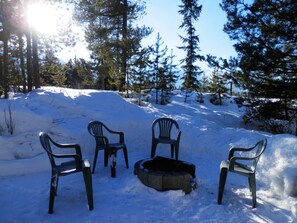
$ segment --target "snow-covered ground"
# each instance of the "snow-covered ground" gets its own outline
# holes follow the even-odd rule
[[[127,222],[131,223],[148,222],[257,222],[297,222],[297,137],[288,134],[274,135],[269,133],[244,129],[241,119],[242,113],[231,99],[226,100],[223,106],[216,106],[209,103],[208,99],[209,95],[205,95],[203,105],[192,100],[186,103],[183,102],[183,96],[178,94],[172,98],[172,103],[165,106],[148,103],[146,106],[140,107],[120,97],[116,92],[88,90],[78,90],[49,87],[45,87],[28,94],[14,97],[10,100],[13,122],[14,134],[10,135],[6,130],[5,115],[7,120],[9,104],[6,99],[0,100],[0,132],[0,222]],[[60,178],[58,193],[54,207],[54,215],[47,214],[49,193],[50,169],[48,158],[40,144],[38,136],[40,131],[48,132],[54,140],[63,143],[75,142],[81,145],[84,159],[89,159],[92,165],[95,141],[87,131],[87,124],[92,120],[100,120],[112,129],[124,132],[128,151],[130,168],[126,170],[122,153],[118,153],[117,172],[116,178],[110,178],[110,167],[103,167],[103,152],[99,153],[96,172],[93,176],[94,210],[88,212],[85,190],[81,173]],[[160,192],[143,185],[133,173],[134,163],[141,159],[149,158],[151,142],[151,126],[154,118],[168,116],[178,121],[182,132],[179,159],[196,164],[196,171],[198,188],[186,196],[181,190]],[[247,178],[232,173],[228,175],[222,205],[217,205],[217,196],[220,160],[226,160],[230,146],[250,147],[263,137],[268,139],[267,149],[259,161],[257,172],[257,208],[253,209]],[[157,155],[170,156],[169,148],[157,147]]]

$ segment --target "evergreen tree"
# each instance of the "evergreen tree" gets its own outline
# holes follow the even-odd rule
[[[92,54],[92,59],[94,62],[94,67],[97,71],[98,78],[97,79],[102,86],[105,87],[115,86],[118,90],[123,90],[127,78],[128,62],[131,58],[137,52],[140,47],[140,43],[143,37],[147,36],[151,32],[149,28],[135,26],[135,21],[144,11],[144,7],[141,1],[113,0],[92,0],[88,1],[78,1],[76,6],[77,18],[80,22],[87,24],[86,31],[86,40],[88,43],[88,47]]]
[[[183,50],[187,53],[185,58],[180,61],[183,63],[182,68],[184,71],[183,83],[183,87],[186,92],[185,99],[185,103],[187,100],[188,92],[193,90],[197,91],[200,87],[200,83],[196,77],[203,73],[198,65],[194,65],[199,59],[200,61],[205,60],[203,56],[199,55],[197,51],[201,51],[198,46],[199,42],[199,37],[195,34],[196,30],[194,26],[194,21],[198,20],[203,6],[198,4],[198,0],[182,0],[182,5],[179,5],[180,9],[179,14],[183,15],[183,21],[179,28],[183,28],[186,32],[186,37],[181,37],[184,46],[178,47]]]
[[[24,42],[23,38],[25,31],[30,32],[29,28],[26,28],[24,21],[23,2],[17,0],[13,1],[4,0],[0,2],[0,25],[1,29],[0,34],[0,39],[3,43],[2,47],[3,47],[2,68],[0,78],[1,79],[0,84],[3,88],[5,97],[9,96],[8,95],[9,85],[13,85],[14,80],[17,78],[23,82],[23,91],[26,92],[26,83],[30,84],[29,80],[25,78],[30,77],[31,70],[27,71],[27,76],[25,71],[25,62],[31,62],[31,60],[24,60]],[[19,66],[22,73],[22,78],[13,76],[17,73],[11,71],[13,70],[8,68],[11,64],[15,64],[17,59],[21,61]],[[31,46],[27,46],[27,52],[30,47]],[[16,53],[17,49],[20,52]]]
[[[176,69],[176,65],[174,64],[173,63],[173,55],[171,51],[171,55],[164,58],[161,64],[160,70],[159,87],[161,92],[160,99],[160,104],[167,104],[171,95],[172,90],[176,89],[175,88],[175,85],[178,79],[178,76],[175,74],[177,73],[175,69]]]
[[[158,83],[160,91],[160,104],[164,104],[163,105],[168,103],[168,99],[170,94],[170,90],[171,78],[172,77],[171,73],[169,73],[170,66],[169,61],[169,57],[165,57],[163,61],[159,70],[159,83]]]
[[[9,86],[8,75],[9,53],[8,48],[8,44],[10,36],[12,30],[12,26],[11,19],[12,17],[10,12],[13,11],[14,6],[12,5],[10,1],[1,1],[0,4],[0,12],[1,10],[0,16],[1,14],[0,20],[1,24],[0,31],[1,29],[0,35],[2,43],[3,42],[2,46],[3,50],[2,49],[3,54],[1,55],[3,55],[1,63],[1,73],[0,78],[1,90],[4,95],[5,98],[9,98],[8,97]]]
[[[222,73],[220,73],[219,69],[215,68],[211,76],[211,79],[209,88],[212,93],[212,95],[211,102],[214,104],[222,105],[222,94],[227,92],[227,88],[226,86],[227,82]]]
[[[162,50],[162,46],[164,43],[161,38],[159,32],[157,35],[156,41],[154,45],[151,49],[151,53],[153,58],[152,61],[152,65],[151,63],[153,77],[152,81],[154,88],[156,92],[156,96],[155,100],[157,105],[159,102],[159,91],[161,88],[162,79],[164,79],[164,67],[162,67],[162,64],[165,59],[165,58],[167,51],[167,46],[165,46]]]
[[[227,12],[228,21],[224,27],[224,31],[229,34],[230,38],[237,42],[234,47],[238,53],[239,69],[236,78],[241,81],[241,85],[246,87],[252,97],[260,97],[279,98],[281,103],[276,103],[275,109],[282,112],[277,112],[278,119],[281,113],[283,113],[284,118],[288,120],[291,100],[297,98],[297,69],[296,65],[297,61],[297,22],[296,18],[297,8],[297,2],[294,0],[271,0],[267,1],[257,0],[252,1],[234,0],[224,0],[221,5],[222,9]],[[270,112],[271,116],[274,113]],[[271,105],[269,108],[271,112]]]
[[[67,64],[65,64],[67,82],[67,86],[72,87],[70,88],[80,89],[81,87],[82,81],[80,77],[79,78],[79,73],[77,67],[76,68],[77,60],[75,57],[74,62],[73,64],[72,59],[69,60]]]
[[[20,51],[19,41],[18,37],[16,35],[12,35],[10,39],[9,44],[9,54],[8,69],[8,73],[6,74],[10,89],[14,89],[15,93],[16,91],[20,92],[22,90],[18,87],[22,86],[23,82],[22,74],[22,70],[21,66],[25,64],[22,64],[22,62],[20,52],[23,52],[23,47]]]
[[[204,71],[201,81],[201,92],[208,92],[210,89],[210,83],[209,79],[206,75]]]
[[[75,74],[73,79],[74,79],[76,84],[76,88],[88,88],[93,87],[94,84],[93,75],[90,63],[89,63],[84,59],[80,58],[82,59],[75,59],[74,67],[73,72]]]
[[[168,78],[168,86],[171,91],[175,89],[176,87],[176,82],[178,81],[179,77],[177,74],[178,73],[177,70],[177,65],[173,63],[173,59],[175,56],[174,54],[173,56],[173,51],[171,48],[171,53],[168,59],[169,59],[169,63]]]
[[[38,30],[34,30],[26,21],[26,11],[28,6],[40,1],[32,0],[28,1],[16,0],[13,1],[9,0],[0,1],[0,41],[2,42],[1,46],[3,53],[3,57],[0,56],[0,63],[2,64],[0,72],[0,86],[3,90],[5,98],[8,95],[9,86],[15,84],[16,79],[22,80],[17,83],[23,86],[23,92],[32,91],[34,87],[36,88],[40,87],[39,67],[44,51],[44,46],[49,45],[53,48],[62,43],[67,44],[66,40],[73,39],[71,34],[65,35],[52,36],[45,39]],[[46,2],[52,4],[65,2],[61,0],[47,0]],[[68,29],[64,27],[64,34],[72,27],[68,25]],[[16,72],[15,66],[12,70],[11,65],[16,65],[19,72]],[[19,73],[21,73],[21,77],[18,77]]]
[[[151,65],[152,77],[152,82],[156,92],[156,97],[155,99],[156,103],[164,104],[167,103],[167,100],[169,96],[169,92],[174,89],[178,76],[174,74],[176,74],[176,66],[173,62],[174,54],[173,56],[172,51],[170,56],[167,55],[167,46],[163,47],[161,46],[165,43],[162,40],[162,39],[158,33],[155,45],[151,47],[152,61]],[[159,98],[159,94],[160,92],[160,96]]]
[[[132,64],[130,74],[131,78],[132,86],[131,86],[134,91],[138,93],[138,104],[141,105],[141,98],[142,90],[149,88],[151,84],[150,80],[150,76],[148,70],[149,64],[150,66],[149,53],[150,53],[148,49],[144,48],[138,54],[133,56],[132,60]]]
[[[53,86],[57,86],[62,87],[66,86],[67,76],[66,78],[67,67],[61,64],[61,63],[57,57],[55,56],[55,52],[51,51],[53,50],[49,50],[45,52],[45,55],[44,60],[40,68],[41,83],[44,85]]]
[[[51,75],[53,81],[53,85],[55,86],[62,87],[66,87],[66,79],[67,81],[66,73],[65,69],[61,63],[54,63],[56,64],[51,64],[51,65],[48,71]]]

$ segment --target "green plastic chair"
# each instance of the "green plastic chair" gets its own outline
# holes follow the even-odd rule
[[[152,140],[151,153],[151,157],[152,159],[155,155],[156,149],[158,144],[160,143],[165,144],[169,144],[171,147],[171,158],[173,158],[173,154],[175,153],[175,159],[178,160],[179,152],[179,145],[180,141],[181,133],[178,123],[174,120],[170,118],[158,118],[153,122],[152,127]],[[176,138],[173,138],[173,131],[176,130]],[[159,134],[157,136],[156,132],[155,127],[156,129],[158,125],[158,130]]]
[[[99,121],[91,121],[88,125],[87,129],[88,129],[89,133],[94,137],[96,142],[92,173],[94,174],[98,155],[99,150],[104,150],[104,166],[107,166],[108,162],[108,157],[110,157],[111,163],[110,162],[111,168],[111,177],[115,177],[116,175],[116,161],[117,151],[119,150],[123,150],[126,166],[128,168],[129,168],[128,159],[128,154],[127,149],[124,138],[124,133],[122,132],[114,131],[110,129],[103,123]],[[118,136],[118,141],[115,143],[110,143],[108,138],[107,136],[109,135],[113,135]]]
[[[51,164],[52,173],[51,174],[50,193],[48,213],[53,214],[54,199],[57,194],[58,185],[60,176],[64,176],[80,172],[82,172],[85,184],[88,202],[88,206],[89,210],[93,210],[94,205],[93,204],[92,176],[91,173],[90,164],[88,160],[82,160],[82,156],[80,146],[77,144],[59,144],[55,142],[44,132],[40,132],[39,136],[41,144],[47,153]],[[65,151],[71,151],[71,153],[54,153],[53,148],[59,150],[61,149]]]
[[[249,185],[250,190],[252,194],[253,208],[257,207],[256,206],[256,178],[255,176],[257,164],[260,157],[262,155],[266,148],[267,143],[267,139],[263,139],[255,144],[255,146],[248,148],[234,148],[232,147],[229,151],[228,161],[222,161],[220,165],[220,174],[218,194],[218,204],[221,204],[226,180],[228,171],[248,177]],[[242,155],[244,154],[244,156],[235,156],[235,152],[241,152]],[[253,155],[249,154],[253,153]]]

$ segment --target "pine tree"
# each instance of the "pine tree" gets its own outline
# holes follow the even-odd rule
[[[44,46],[49,45],[53,48],[62,43],[68,43],[69,39],[73,40],[71,33],[67,33],[68,35],[51,36],[50,38],[46,39],[38,32],[28,25],[25,18],[26,10],[29,5],[38,2],[35,0],[28,1],[18,0],[4,0],[0,2],[0,41],[4,41],[0,48],[3,48],[3,57],[0,56],[0,63],[2,64],[0,72],[0,88],[3,88],[4,95],[7,97],[9,86],[15,84],[15,80],[18,78],[22,83],[18,83],[19,85],[23,85],[23,92],[31,91],[35,88],[40,87],[39,64],[42,62],[41,58],[44,54]],[[19,63],[18,67],[19,72],[11,68],[12,64],[15,64]],[[45,1],[51,4],[57,3],[61,3],[64,1],[57,0],[53,1]],[[64,34],[69,30],[71,26],[63,30]],[[21,77],[18,77],[19,73],[21,73]]]
[[[171,73],[169,73],[170,67],[169,61],[169,57],[165,57],[163,61],[159,70],[159,83],[158,83],[160,91],[160,104],[164,104],[163,105],[168,103],[168,100],[170,92],[171,77]]]
[[[3,50],[2,49],[3,55],[1,63],[1,73],[0,78],[1,90],[4,95],[5,98],[8,98],[9,85],[8,76],[8,69],[9,59],[8,44],[11,32],[12,32],[11,15],[11,13],[10,13],[13,9],[13,5],[8,1],[1,1],[0,4],[0,11],[1,15],[0,19],[1,25],[1,31],[0,33],[1,41],[3,41],[3,46],[2,44]]]
[[[55,56],[55,52],[54,52],[50,49],[48,49],[45,53],[44,61],[40,67],[40,70],[41,82],[43,85],[52,86],[57,86],[62,87],[66,86],[67,76],[66,78],[67,68],[65,65],[62,65],[58,58]]]
[[[86,31],[86,39],[89,49],[92,53],[92,59],[97,70],[99,84],[104,87],[109,87],[113,86],[120,90],[123,90],[127,78],[128,62],[141,46],[140,43],[143,37],[147,36],[151,32],[149,28],[135,26],[135,20],[144,12],[144,7],[141,1],[113,0],[91,0],[89,1],[80,1],[77,3],[76,12],[77,19],[82,23],[87,24]]]
[[[215,68],[211,76],[211,79],[209,88],[212,93],[212,95],[211,102],[214,104],[222,105],[222,94],[227,92],[226,81],[226,80],[222,74],[223,73],[220,73],[219,69]]]
[[[275,0],[265,1],[257,0],[253,1],[233,0],[224,0],[221,5],[222,9],[227,12],[228,21],[224,27],[224,31],[229,34],[230,38],[237,42],[234,47],[238,53],[239,69],[237,73],[237,79],[240,80],[242,86],[247,87],[249,94],[253,97],[279,98],[281,102],[275,109],[278,110],[281,108],[286,119],[288,118],[288,110],[290,106],[291,100],[297,98],[297,69],[296,65],[297,59],[297,22],[296,18],[297,10],[297,2],[294,0]]]
[[[150,62],[149,57],[149,53],[150,53],[148,49],[144,48],[138,54],[133,56],[132,61],[131,71],[130,72],[132,88],[134,91],[138,93],[138,104],[141,105],[141,98],[142,90],[149,88],[151,84],[150,80],[150,76],[148,70],[148,69]]]
[[[173,64],[173,57],[175,57],[171,54],[170,56],[166,56],[163,60],[161,64],[160,71],[159,81],[160,95],[160,104],[167,104],[169,101],[170,96],[171,98],[171,93],[172,91],[175,87],[176,82],[178,78],[178,76],[174,74],[176,74],[176,69],[175,71],[176,66],[177,65]]]
[[[51,74],[51,75],[53,82],[54,86],[62,87],[66,87],[66,81],[67,79],[65,70],[61,63],[56,63],[51,65],[49,71]]]
[[[178,65],[174,64],[173,60],[175,56],[174,54],[173,56],[173,51],[171,48],[171,53],[169,57],[169,63],[168,78],[169,86],[168,86],[171,91],[175,89],[176,87],[176,82],[178,81],[179,77],[177,73],[178,73],[177,70],[177,66]]]
[[[156,93],[155,100],[156,104],[160,103],[159,102],[159,91],[161,88],[161,84],[164,74],[164,68],[162,65],[162,64],[166,58],[165,58],[167,51],[167,46],[165,46],[162,50],[162,46],[164,43],[161,38],[159,32],[157,35],[156,41],[153,47],[151,47],[152,60],[152,64],[151,65],[153,77],[152,82]]]
[[[178,78],[176,74],[176,66],[173,62],[174,54],[173,56],[172,50],[170,56],[167,55],[167,46],[163,47],[164,42],[162,40],[159,33],[157,35],[156,41],[153,47],[151,47],[152,63],[151,62],[152,82],[156,92],[156,97],[155,99],[156,103],[165,104],[167,103],[169,96],[169,92],[175,88],[175,84]],[[160,93],[160,98],[159,96]]]
[[[92,69],[90,63],[89,63],[84,59],[80,58],[82,59],[75,59],[73,72],[76,74],[73,79],[74,79],[76,84],[76,88],[88,88],[93,87],[94,83]]]
[[[209,79],[206,75],[204,71],[201,81],[201,93],[204,92],[206,92],[210,90],[210,83]]]
[[[196,30],[194,26],[194,21],[198,20],[202,9],[202,5],[198,5],[198,0],[182,0],[182,5],[178,6],[181,8],[178,12],[183,16],[183,21],[179,28],[183,28],[186,32],[186,37],[181,37],[184,46],[178,47],[183,50],[187,53],[185,58],[180,61],[183,63],[182,68],[184,71],[183,83],[183,87],[186,91],[185,100],[186,103],[188,96],[188,91],[197,91],[200,87],[200,83],[196,77],[203,73],[198,65],[194,65],[198,60],[202,61],[205,58],[196,52],[200,50],[198,46],[199,42],[199,37],[195,34]]]

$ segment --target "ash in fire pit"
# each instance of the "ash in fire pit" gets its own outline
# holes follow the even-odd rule
[[[160,157],[156,157],[152,159],[141,160],[135,163],[134,170],[134,174],[136,174],[142,183],[147,186],[154,188],[157,190],[162,191],[174,189],[181,189],[187,194],[191,192],[196,186],[196,184],[194,180],[195,176],[195,165],[183,161]]]

